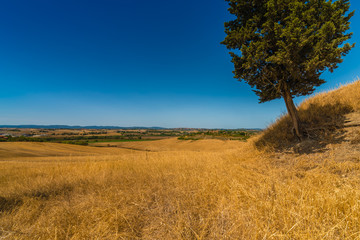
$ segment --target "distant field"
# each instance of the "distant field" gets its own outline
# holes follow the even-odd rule
[[[23,142],[0,142],[0,161],[5,160],[22,158],[26,158],[30,160],[34,157],[46,157],[50,158],[64,156],[92,156],[122,154],[132,152],[126,149],[108,148],[102,149],[93,147],[81,146],[66,144],[53,143]]]
[[[114,155],[134,153],[134,150],[139,151],[199,151],[197,152],[204,151],[223,151],[229,149],[235,149],[243,144],[238,141],[207,140],[195,141],[182,141],[175,138],[167,139],[153,141],[147,141],[141,142],[137,141],[131,142],[97,142],[93,143],[89,146],[81,146],[69,144],[35,142],[0,142],[0,161],[17,158],[46,157],[75,156],[91,156]],[[106,147],[109,145],[113,147]]]
[[[62,143],[80,145],[86,145],[99,142],[124,142],[147,141],[165,139],[177,137],[178,139],[185,140],[219,139],[222,140],[245,140],[259,131],[260,130],[218,130],[196,129],[131,129],[125,130],[103,129],[46,129],[36,128],[32,129],[16,128],[0,128],[0,142],[41,142]]]
[[[121,142],[131,142],[148,141],[152,141],[164,139],[165,138],[160,138],[156,139],[152,138],[151,139],[147,139],[141,138],[143,139],[104,139],[89,141],[87,141],[88,144],[97,143],[104,143]]]
[[[196,140],[190,140],[186,141],[175,138],[169,138],[171,139],[166,139],[154,141],[136,142],[113,142],[93,143],[89,145],[94,146],[100,146],[104,147],[109,146],[127,149],[134,149],[146,151],[195,151],[200,152],[207,151],[212,152],[219,151],[223,151],[231,149],[235,149],[242,145],[242,142],[235,140],[220,140],[216,139]]]

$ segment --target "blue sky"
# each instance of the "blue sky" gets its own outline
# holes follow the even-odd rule
[[[219,44],[225,38],[224,23],[232,17],[227,13],[227,3],[222,0],[171,0],[143,0],[133,1],[111,0],[56,0],[52,1],[44,0],[12,0],[1,2],[0,11],[0,80],[1,84],[0,103],[0,124],[58,124],[81,125],[146,126],[179,127],[229,128],[263,128],[272,122],[286,110],[283,100],[279,100],[258,104],[258,98],[245,83],[241,83],[232,77],[233,66],[225,46]],[[317,92],[327,90],[356,79],[360,72],[359,45],[346,56],[344,61],[334,73],[326,73],[323,76],[328,82],[318,88]],[[360,42],[360,10],[352,19],[351,31],[355,33],[350,42]],[[360,9],[359,1],[351,0],[352,9]]]

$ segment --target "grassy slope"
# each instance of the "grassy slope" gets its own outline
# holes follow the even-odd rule
[[[310,140],[315,140],[310,144],[314,145],[313,148],[319,148],[320,150],[325,146],[330,143],[342,142],[344,139],[344,128],[350,114],[360,112],[360,81],[357,81],[329,92],[316,95],[304,101],[299,107],[299,114],[300,118],[303,123],[303,127]],[[297,140],[292,133],[292,124],[288,115],[284,115],[268,128],[256,143],[258,147],[269,147],[275,150],[283,151],[292,147],[296,144]]]
[[[107,154],[108,148],[99,148],[106,155],[72,157],[64,155],[61,159],[50,157],[50,161],[39,161],[37,157],[32,161],[9,161],[0,165],[0,236],[6,239],[266,239],[354,239],[360,236],[360,156],[357,143],[353,141],[340,141],[327,144],[324,152],[315,151],[305,154],[263,152],[255,147],[264,135],[222,151],[211,151],[208,141],[196,141],[196,146],[201,152],[194,152],[191,146],[189,152],[182,145],[180,150],[175,151],[178,143],[174,142],[173,151],[145,152],[133,151],[128,154]],[[354,137],[358,128],[354,127],[353,131],[346,129],[345,139]],[[160,141],[153,141],[145,144],[159,144]],[[146,148],[155,148],[159,145],[147,145]],[[324,99],[319,102],[326,101],[327,94],[323,94]],[[218,145],[214,142],[213,149]],[[347,96],[352,97],[348,91]]]

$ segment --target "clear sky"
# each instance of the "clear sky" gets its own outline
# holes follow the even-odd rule
[[[222,0],[139,0],[135,1],[113,0],[13,0],[0,2],[0,80],[1,84],[0,101],[0,124],[57,124],[80,125],[145,126],[223,128],[263,128],[272,122],[286,110],[283,100],[277,100],[259,105],[257,97],[245,83],[241,83],[234,79],[232,72],[233,68],[227,49],[219,43],[225,38],[224,23],[232,17],[227,13],[227,3]],[[344,61],[333,74],[327,73],[323,75],[328,82],[319,88],[317,92],[327,90],[356,79],[360,71],[360,44],[346,56]],[[355,34],[350,42],[360,42],[360,10],[352,19],[351,29]],[[359,1],[351,0],[352,9],[360,9]]]

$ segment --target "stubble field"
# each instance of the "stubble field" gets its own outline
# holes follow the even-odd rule
[[[355,154],[352,158],[345,159],[337,157],[335,145],[328,153],[303,155],[267,153],[256,150],[252,140],[246,143],[238,141],[202,140],[187,143],[188,151],[179,140],[168,139],[163,143],[167,147],[162,151],[159,146],[159,141],[146,142],[147,151],[101,147],[102,148],[46,143],[0,143],[0,235],[2,239],[354,239],[360,235],[360,157]],[[11,155],[7,149],[17,153],[33,150],[34,156]],[[151,147],[158,151],[154,152],[148,151]]]

